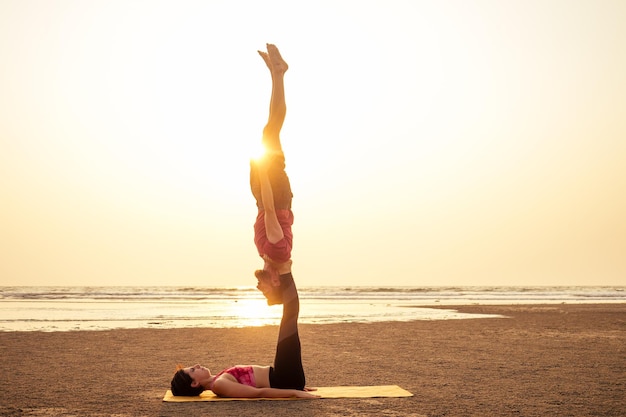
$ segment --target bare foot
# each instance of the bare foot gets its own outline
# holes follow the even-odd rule
[[[279,51],[277,47],[273,44],[267,44],[267,49],[270,60],[272,66],[271,70],[283,73],[288,70],[288,65],[281,56]]]
[[[276,73],[283,74],[288,70],[288,65],[281,56],[276,46],[272,44],[267,44],[268,52],[257,51],[264,61],[271,72]]]
[[[271,72],[272,68],[272,64],[271,61],[267,52],[257,51],[264,61],[270,70]]]

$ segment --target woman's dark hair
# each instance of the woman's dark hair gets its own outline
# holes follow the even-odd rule
[[[171,381],[171,391],[174,396],[198,396],[205,389],[201,386],[195,387],[191,387],[192,379],[187,373],[185,373],[183,368],[179,366],[173,377]]]

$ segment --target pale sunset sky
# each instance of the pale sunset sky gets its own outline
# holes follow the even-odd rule
[[[271,84],[269,72],[256,51],[274,42],[291,67],[285,77],[288,111],[282,138],[294,194],[294,276],[299,285],[446,285],[626,285],[626,1],[620,0],[264,1],[0,0],[0,285],[159,285],[226,286],[256,285],[253,271],[262,265],[253,242],[254,202],[248,184],[249,159],[258,145],[267,114]]]

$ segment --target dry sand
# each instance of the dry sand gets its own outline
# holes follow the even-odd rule
[[[372,399],[325,399],[321,400],[205,403],[165,403],[161,401],[177,363],[190,364],[201,362],[216,371],[234,364],[248,363],[269,364],[273,358],[277,327],[225,329],[123,330],[92,332],[0,332],[0,416],[270,416],[274,417],[359,416],[626,416],[626,304],[584,305],[556,305],[492,306],[461,306],[460,311],[501,314],[508,318],[300,326],[306,372],[309,386],[397,384],[415,394],[410,398]]]

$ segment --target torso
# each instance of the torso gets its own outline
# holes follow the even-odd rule
[[[270,366],[263,366],[253,365],[254,372],[256,383],[257,388],[270,388],[269,373]]]
[[[247,365],[237,365],[237,366],[224,370],[217,375],[216,380],[222,378],[226,378],[234,382],[259,388],[265,388],[270,387],[269,378],[269,366]],[[254,380],[251,380],[247,368],[252,368]]]
[[[278,242],[274,243],[269,242],[265,228],[264,211],[260,209],[254,225],[255,236],[254,234],[254,241],[257,248],[258,252],[261,257],[267,256],[277,263],[283,263],[289,261],[291,257],[291,253],[293,242],[293,233],[291,227],[294,221],[293,212],[288,209],[277,209],[276,212],[277,217],[283,231],[284,238]]]

